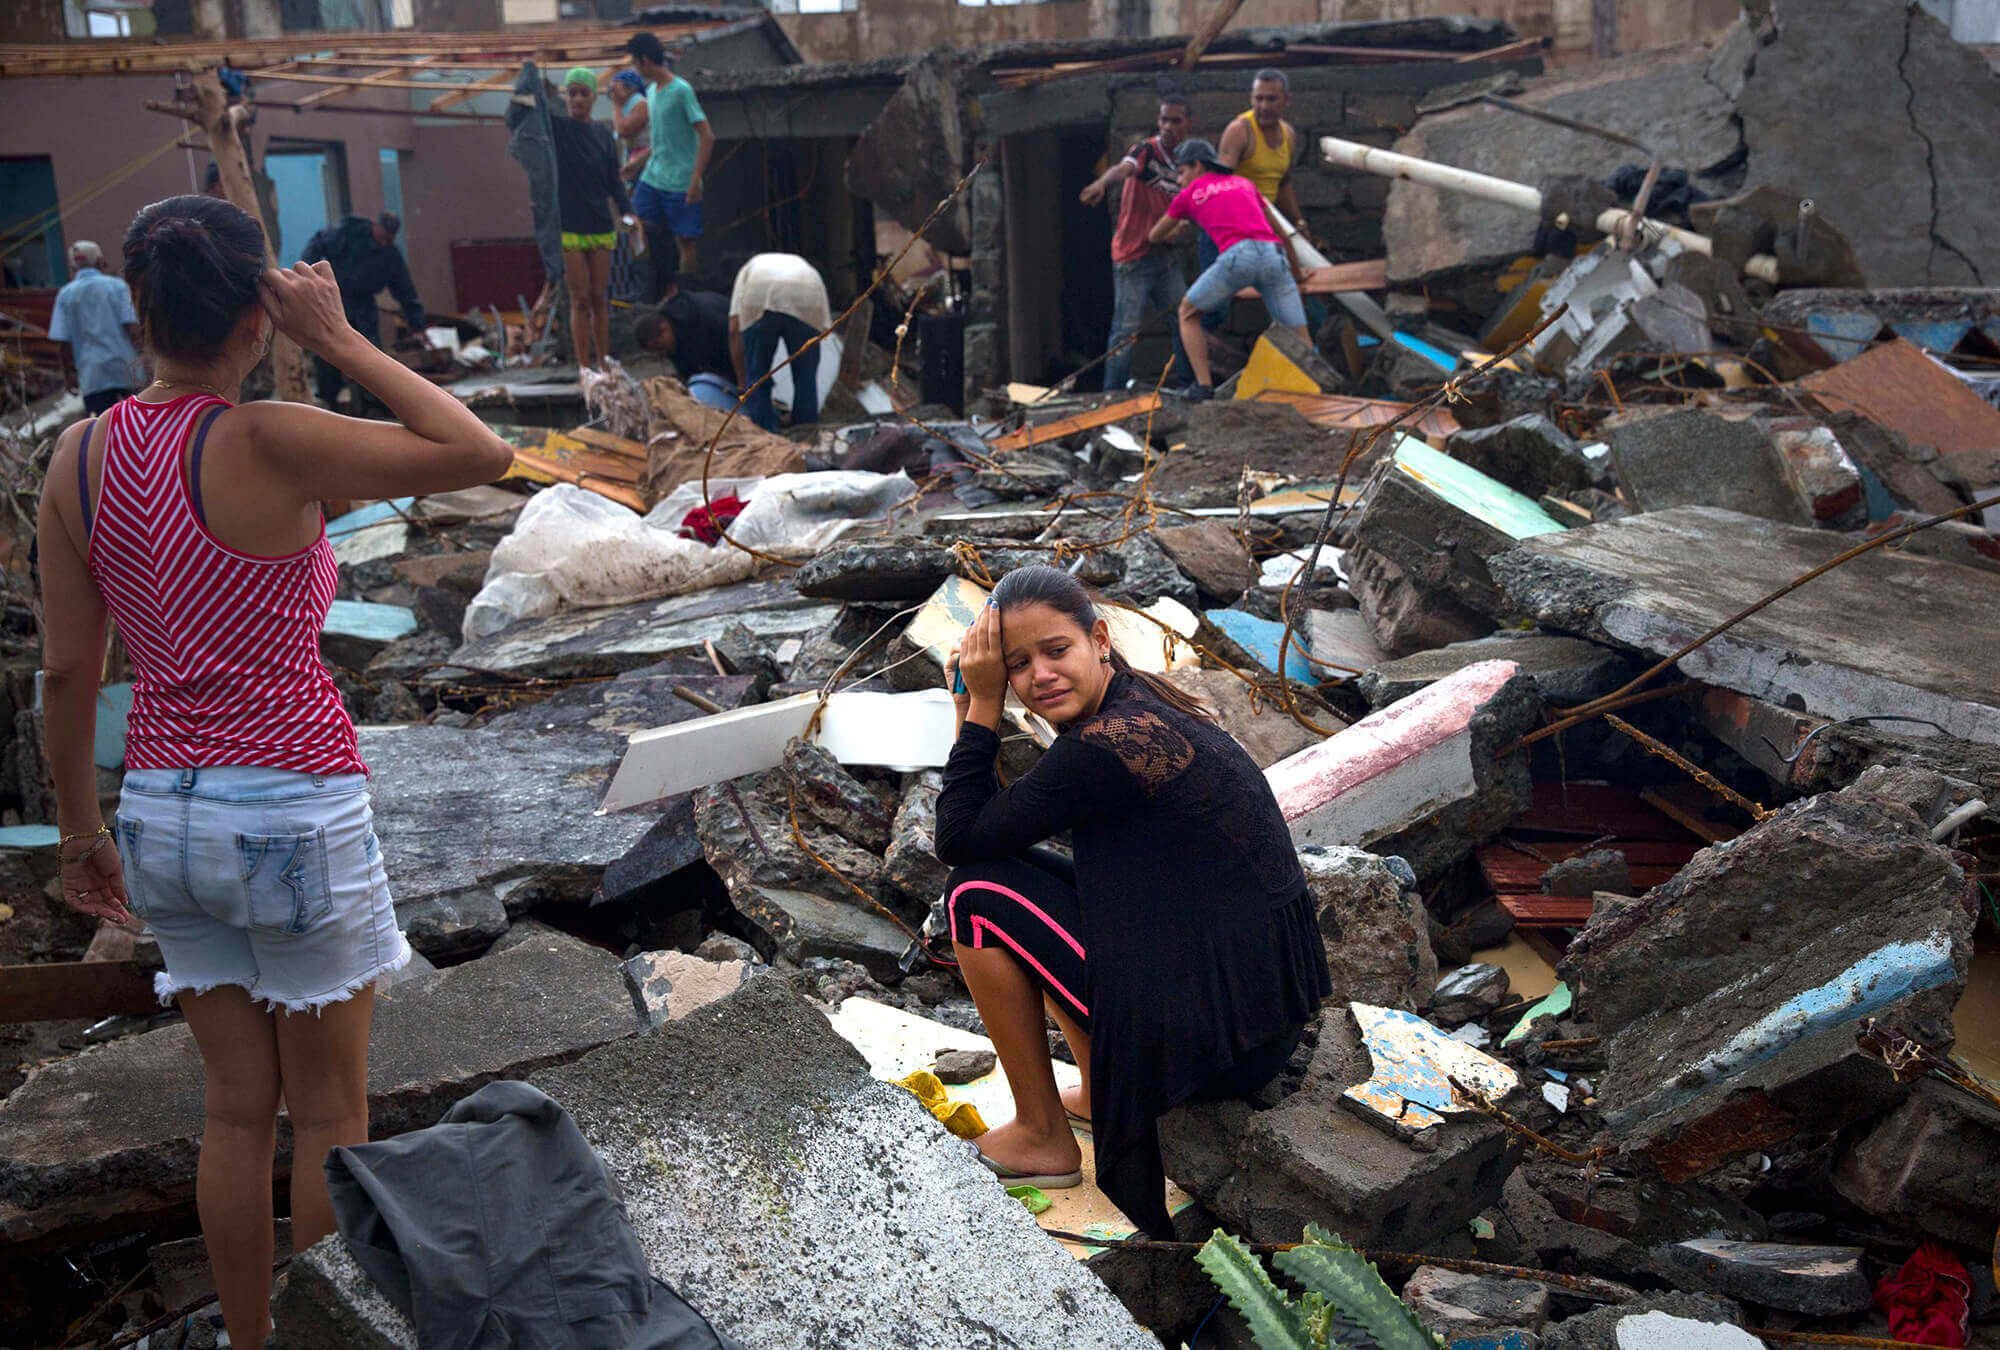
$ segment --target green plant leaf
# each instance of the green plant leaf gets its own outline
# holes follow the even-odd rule
[[[1341,1240],[1314,1225],[1307,1226],[1306,1244],[1278,1254],[1272,1263],[1286,1275],[1325,1299],[1341,1318],[1361,1328],[1381,1350],[1436,1350],[1438,1341],[1381,1279],[1374,1266]]]
[[[1235,1237],[1217,1229],[1195,1258],[1247,1324],[1259,1350],[1313,1350],[1301,1312],[1274,1283],[1260,1262]]]

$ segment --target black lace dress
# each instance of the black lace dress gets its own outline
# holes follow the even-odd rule
[[[1238,743],[1216,725],[1167,705],[1134,676],[1115,674],[1097,713],[1066,728],[1032,771],[1003,790],[993,772],[1000,739],[993,731],[967,723],[950,756],[937,809],[936,856],[953,867],[1012,856],[1067,829],[1073,837],[1092,1040],[1092,1112],[1098,1185],[1148,1234],[1170,1238],[1156,1118],[1297,1033],[1331,990],[1326,960],[1293,842],[1264,775]]]

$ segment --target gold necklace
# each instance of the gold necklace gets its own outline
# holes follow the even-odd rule
[[[202,390],[232,403],[236,400],[213,385],[188,379],[160,379],[156,378],[149,387],[158,388],[168,388],[183,386]]]

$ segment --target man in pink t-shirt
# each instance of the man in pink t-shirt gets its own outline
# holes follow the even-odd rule
[[[1255,184],[1221,164],[1211,142],[1190,138],[1176,147],[1175,160],[1183,187],[1147,236],[1153,243],[1165,243],[1191,219],[1211,236],[1219,251],[1218,259],[1190,286],[1181,302],[1178,317],[1181,336],[1196,383],[1186,396],[1193,403],[1214,397],[1205,331],[1201,328],[1200,314],[1223,303],[1247,285],[1257,290],[1273,320],[1293,330],[1304,341],[1310,342],[1294,261],[1269,220],[1262,197]]]

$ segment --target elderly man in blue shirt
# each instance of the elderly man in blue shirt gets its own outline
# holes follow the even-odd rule
[[[69,252],[75,277],[57,293],[48,336],[64,344],[65,376],[73,373],[87,413],[100,414],[130,394],[142,383],[135,344],[139,336],[138,323],[127,282],[102,271],[102,252],[95,242],[78,241]]]

